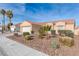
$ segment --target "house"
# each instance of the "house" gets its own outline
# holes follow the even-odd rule
[[[22,23],[17,23],[19,24],[15,24],[15,30],[16,32],[20,32],[20,24]]]
[[[51,26],[51,30],[56,30],[57,35],[58,34],[58,30],[72,30],[70,31],[74,32],[75,35],[79,35],[79,27],[76,27],[75,23],[76,23],[74,19],[67,19],[63,20],[60,20],[48,22],[37,22],[25,21],[16,25],[16,28],[19,28],[19,30],[21,33],[26,32],[32,33],[30,32],[33,31],[37,32],[41,26],[51,25],[49,26]]]
[[[75,33],[73,34],[78,35],[79,35],[79,27],[77,27],[79,26],[75,27]]]
[[[49,22],[47,22],[43,25],[48,25],[52,26],[51,29],[52,30],[56,30],[57,35],[58,34],[58,30],[71,30],[73,33],[75,29],[75,20],[71,19],[67,19],[65,20],[59,20],[55,21],[51,22],[53,21]]]
[[[40,27],[40,24],[29,21],[26,21],[20,24],[20,32],[23,32],[21,33],[26,32],[32,33],[30,32],[32,31],[38,31]]]

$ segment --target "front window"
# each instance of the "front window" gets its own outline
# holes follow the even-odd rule
[[[65,28],[65,26],[63,25],[59,25],[58,28],[60,30],[64,30]]]

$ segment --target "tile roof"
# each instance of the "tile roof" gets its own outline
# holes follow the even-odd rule
[[[15,26],[19,27],[21,23],[17,23],[19,24],[15,24]]]
[[[51,23],[62,22],[71,23],[75,23],[75,20],[73,19],[64,19],[62,20],[58,20],[46,22],[38,22],[26,21],[28,22],[35,25],[35,24],[38,25],[42,25],[47,23]],[[19,23],[14,26],[18,26],[22,23]]]

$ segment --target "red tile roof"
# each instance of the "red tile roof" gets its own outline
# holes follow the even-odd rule
[[[60,20],[50,21],[51,23],[62,22],[70,23],[74,23],[76,21],[73,19],[62,19],[64,20]],[[49,23],[49,22],[48,21],[48,23]]]
[[[15,24],[16,27],[19,27],[21,23],[17,23],[19,24]]]
[[[41,25],[48,23],[52,23],[61,22],[71,23],[75,23],[75,20],[73,19],[65,19],[61,20],[58,20],[46,22],[38,22],[26,21],[32,24]],[[20,26],[21,23],[19,23],[14,26]]]

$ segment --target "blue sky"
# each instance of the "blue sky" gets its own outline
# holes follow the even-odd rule
[[[75,19],[77,24],[78,26],[79,24],[79,4],[63,4],[65,3],[61,4],[58,4],[54,3],[56,4],[50,3],[52,4],[48,3],[50,4],[47,3],[43,4],[45,3],[41,4],[42,3],[38,4],[40,3],[35,4],[33,3],[24,4],[20,3],[22,4],[18,3],[20,4],[0,4],[0,9],[2,9],[9,10],[9,9],[13,11],[14,17],[13,16],[12,21],[14,24],[22,22],[27,20],[35,22],[44,22],[58,20],[62,19],[60,20],[65,19]],[[2,17],[0,14],[0,22],[1,24]],[[6,18],[6,23],[8,23],[7,16]]]

